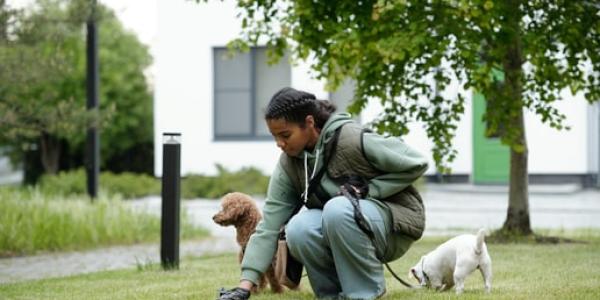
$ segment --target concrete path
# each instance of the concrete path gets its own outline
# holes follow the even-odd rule
[[[428,185],[423,195],[426,207],[427,223],[426,235],[451,235],[462,232],[473,232],[481,227],[499,228],[505,220],[508,200],[505,187],[479,187],[455,185],[450,186],[438,185]],[[19,281],[50,277],[56,277],[105,270],[134,267],[152,262],[159,262],[159,245],[155,244],[115,247],[83,252],[59,253],[34,256],[0,259],[0,284]],[[600,190],[582,190],[562,186],[537,187],[530,189],[530,206],[532,227],[560,229],[592,228],[600,229]],[[212,217],[220,208],[219,201],[198,199],[183,201],[183,206],[191,221],[210,230],[212,238],[201,242],[188,242],[181,245],[181,257],[189,255],[197,256],[210,253],[239,251],[234,239],[236,231],[231,227],[221,227],[212,223]],[[145,211],[159,215],[161,202],[160,197],[154,196],[128,202],[134,210]],[[258,203],[261,208],[265,201],[258,199]]]
[[[59,277],[108,270],[127,268],[134,268],[139,265],[143,265],[160,262],[160,245],[157,243],[128,246],[119,246],[79,252],[64,252],[23,257],[7,258],[0,259],[0,284],[51,277]],[[212,217],[219,209],[219,202],[212,200],[183,200],[182,205],[195,225],[201,226],[210,230],[212,237],[198,242],[184,242],[180,244],[180,257],[191,256],[198,256],[213,253],[237,252],[239,247],[235,241],[235,230],[230,227],[225,228],[215,225],[212,221]],[[126,202],[135,210],[144,210],[160,216],[161,197],[155,196]]]
[[[500,228],[505,220],[508,206],[508,195],[504,187],[479,187],[467,186],[463,188],[459,185],[451,187],[442,185],[429,185],[423,196],[426,207],[427,225],[426,234],[433,235],[442,233],[450,229],[469,229],[474,230],[481,227],[486,227],[492,229]],[[531,224],[533,228],[558,229],[594,228],[600,229],[600,190],[577,190],[564,186],[538,186],[530,188],[529,200]]]
[[[58,277],[108,270],[130,268],[160,262],[160,246],[156,244],[141,244],[130,246],[119,246],[79,252],[58,253],[21,257],[0,259],[0,284],[28,280],[52,277]],[[191,256],[197,256],[212,253],[218,253],[236,251],[237,245],[232,239],[211,238],[198,242],[185,242],[180,244],[180,257]]]
[[[425,235],[443,235],[457,231],[463,231],[476,230],[482,227],[493,229],[501,227],[505,219],[508,205],[508,196],[503,187],[475,187],[467,185],[454,185],[450,187],[442,185],[428,185],[426,191],[422,193],[426,209],[426,230]],[[530,213],[532,228],[556,229],[600,228],[600,190],[580,190],[565,186],[536,186],[531,189],[530,196]],[[215,225],[212,221],[212,217],[220,208],[220,202],[212,200],[189,200],[183,202],[191,221],[195,224],[210,229],[214,236],[225,237],[235,237],[235,230],[231,227],[222,227]],[[161,202],[159,197],[149,197],[132,203],[135,208],[159,215]],[[261,199],[257,199],[258,206],[262,208],[265,202]]]

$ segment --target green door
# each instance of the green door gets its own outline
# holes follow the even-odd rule
[[[509,148],[501,143],[499,137],[488,137],[486,134],[486,124],[482,119],[484,113],[486,109],[486,102],[483,94],[474,92],[473,99],[473,143],[474,147],[473,176],[473,182],[477,184],[502,183],[507,183],[509,176],[509,156],[510,158]]]

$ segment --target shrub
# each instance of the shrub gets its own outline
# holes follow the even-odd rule
[[[237,191],[253,195],[266,195],[269,178],[256,168],[252,167],[246,167],[234,172],[228,170],[221,165],[217,165],[218,173],[215,177],[199,174],[193,174],[183,177],[181,183],[181,195],[183,199],[200,198],[218,198],[229,192]],[[160,180],[145,174],[124,173],[116,174],[108,172],[101,172],[99,182],[100,192],[109,195],[119,195],[126,199],[143,197],[149,195],[161,195],[161,184]],[[39,188],[45,195],[83,195],[87,194],[86,185],[86,175],[83,169],[74,171],[62,172],[56,175],[44,175],[39,182]]]
[[[125,172],[126,173],[115,174],[108,172],[103,172],[100,177],[100,187],[108,191],[109,194],[119,194],[127,199],[133,198],[137,198],[149,195],[159,195],[161,190],[160,180],[145,174],[137,174]]]
[[[50,195],[74,195],[72,194],[81,195],[86,194],[86,178],[84,170],[80,169],[75,171],[61,172],[55,175],[44,175],[39,179],[38,185],[43,194]]]
[[[116,174],[109,172],[101,172],[99,180],[99,186],[100,192],[110,195],[120,195],[126,199],[143,197],[143,196],[160,194],[160,182],[155,178],[145,174],[124,173]],[[62,172],[56,175],[45,175],[40,179],[39,187],[44,194],[51,195],[85,195],[87,191],[86,175],[83,169],[79,169],[74,171]]]
[[[232,172],[220,165],[217,165],[218,175],[213,177],[202,175],[189,175],[182,179],[182,197],[187,199],[192,198],[218,198],[227,193],[235,191],[242,192],[253,195],[266,195],[269,179],[269,177],[265,175],[259,170],[253,167],[245,167],[236,172]]]

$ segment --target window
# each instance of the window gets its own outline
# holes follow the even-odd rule
[[[335,104],[337,108],[336,112],[346,112],[348,107],[351,103],[354,97],[354,93],[355,83],[350,79],[346,79],[343,83],[339,85],[335,91],[331,92],[329,97],[331,102]]]
[[[354,91],[356,87],[355,81],[351,79],[347,79],[339,86],[336,91],[330,92],[329,97],[330,101],[335,104],[337,108],[336,111],[337,113],[342,112],[347,112],[347,108],[352,102],[354,98]],[[360,123],[360,116],[355,116],[354,119]]]
[[[232,58],[226,57],[227,48],[213,48],[214,70],[214,140],[254,140],[259,139],[272,140],[271,136],[263,117],[265,108],[272,95],[281,88],[291,85],[291,69],[286,54],[276,65],[267,65],[266,47],[253,48],[247,53],[239,53]]]

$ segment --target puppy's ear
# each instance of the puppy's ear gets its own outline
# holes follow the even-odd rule
[[[413,268],[411,268],[408,273],[407,277],[410,278],[412,277],[413,279],[417,279],[415,275],[415,269]]]
[[[421,278],[417,273],[417,269],[413,268],[409,270],[411,271],[410,272],[413,279],[414,278],[417,282],[421,283]]]

